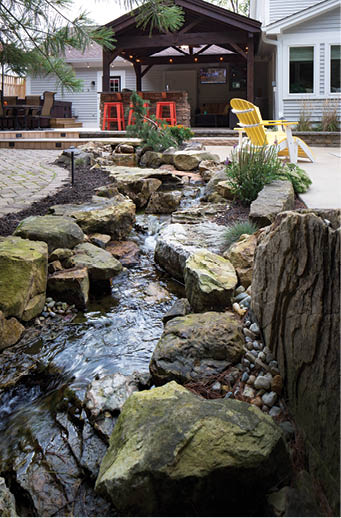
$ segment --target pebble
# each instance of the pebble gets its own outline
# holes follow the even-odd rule
[[[266,361],[269,365],[274,359],[274,357],[272,353],[270,352],[271,353],[267,353],[266,356]]]
[[[246,343],[246,347],[249,351],[253,350],[253,346],[252,342],[248,342]]]
[[[47,297],[46,299],[46,303],[52,302],[54,300],[50,297]]]
[[[249,385],[253,385],[255,381],[256,377],[255,375],[250,375],[247,381],[248,386]]]
[[[259,351],[257,351],[253,349],[252,348],[251,352],[256,359],[258,357],[260,353],[257,352]]]
[[[252,405],[253,404],[260,408],[263,406],[263,403],[261,398],[259,397],[257,397],[251,400]]]
[[[56,317],[56,313],[52,311],[50,311],[50,315],[52,318]]]
[[[235,302],[240,302],[249,297],[247,294],[248,293],[243,292],[239,294],[235,297]]]
[[[251,299],[245,298],[241,303],[241,307],[248,308],[250,307]]]
[[[225,398],[231,398],[231,397],[233,394],[232,390],[231,392],[230,390],[225,396]]]
[[[261,332],[260,331],[259,326],[255,323],[253,323],[252,325],[251,323],[250,330],[257,335]]]
[[[250,365],[250,361],[246,358],[243,358],[242,360],[242,364],[248,367]]]
[[[245,383],[248,381],[249,377],[248,373],[246,372],[244,372],[241,378],[241,381]]]
[[[269,362],[270,369],[271,368],[278,368],[278,362],[275,360],[273,360]]]
[[[242,393],[243,397],[254,398],[255,394],[255,392],[253,388],[248,385],[246,385]]]
[[[236,294],[238,295],[244,292],[245,292],[245,288],[241,285],[240,286],[239,285],[235,291]]]
[[[252,344],[253,343],[252,339],[248,336],[245,337],[245,342],[247,343],[251,343]]]
[[[53,308],[55,305],[56,304],[54,300],[51,300],[53,301],[49,301],[46,305],[47,305],[47,308]]]
[[[212,385],[211,389],[215,391],[220,391],[222,386],[221,387],[221,383],[217,381],[218,382],[216,382]]]
[[[246,311],[246,310],[241,308],[239,304],[236,302],[234,303],[233,303],[232,307],[235,312],[241,316],[245,316],[244,315]]]
[[[278,395],[274,392],[272,390],[271,392],[264,393],[262,397],[263,403],[269,407],[272,407],[276,403]]]
[[[255,350],[261,350],[261,345],[258,341],[254,340],[256,341],[253,341],[253,346]]]
[[[280,415],[281,411],[280,407],[276,406],[274,406],[270,409],[269,414],[271,417],[275,417],[279,415]]]
[[[266,356],[264,352],[262,351],[260,351],[258,355],[258,357],[261,361],[265,362],[263,361],[266,361]]]
[[[283,381],[281,376],[279,375],[275,375],[272,380],[271,385],[271,390],[279,395],[281,394],[283,386]]]
[[[259,389],[263,389],[267,390],[270,389],[271,385],[271,381],[265,376],[258,376],[255,381],[254,384],[255,388],[259,390]]]
[[[252,364],[251,362],[250,367],[251,370],[255,368],[255,364],[253,362]]]
[[[252,321],[249,320],[245,321],[244,325],[247,327],[250,327],[251,323],[251,322]]]
[[[49,313],[47,311],[43,311],[42,314],[43,317],[45,318],[49,316]]]
[[[269,411],[269,407],[267,405],[263,405],[261,409],[262,409],[263,412],[268,413]]]
[[[245,326],[243,329],[243,333],[246,337],[250,337],[252,340],[253,342],[256,338],[256,337],[254,333],[247,328]]]
[[[264,390],[266,389],[259,389],[256,394],[256,395],[261,397],[266,391]]]

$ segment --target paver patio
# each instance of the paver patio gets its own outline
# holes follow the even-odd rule
[[[27,207],[33,202],[52,194],[64,184],[69,179],[69,171],[53,164],[53,163],[60,154],[60,151],[48,150],[24,150],[0,149],[0,217],[13,212],[17,212]]]

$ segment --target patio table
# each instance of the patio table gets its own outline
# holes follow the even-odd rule
[[[41,106],[39,105],[18,104],[14,105],[3,105],[4,114],[4,118],[10,119],[14,118],[14,129],[21,129],[19,125],[19,119],[23,119],[24,124],[24,128],[26,129],[29,118],[32,114],[32,110],[40,110]],[[24,110],[24,114],[20,114],[20,110]],[[13,115],[9,115],[9,111],[13,111]]]

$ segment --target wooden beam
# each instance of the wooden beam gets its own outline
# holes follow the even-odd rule
[[[142,92],[142,79],[141,64],[139,63],[134,63],[134,67],[136,76],[136,91],[140,92],[141,90]]]
[[[199,52],[194,53],[194,55],[198,55],[204,52],[209,48],[213,45],[211,45],[210,44],[203,47],[203,48],[198,51]]]
[[[253,34],[249,34],[248,42],[247,59],[247,100],[254,103],[254,41]]]
[[[147,36],[129,36],[117,37],[117,42],[121,49],[131,49],[161,47],[165,48],[174,46],[187,45],[201,45],[225,43],[229,43],[235,40],[245,42],[247,41],[244,35],[239,31],[230,31],[228,32],[212,32],[188,33],[182,34],[178,33],[156,34],[151,37]]]
[[[187,53],[181,49],[177,47],[173,46],[170,48],[172,48],[178,52],[184,55],[188,55],[188,53]]]
[[[193,21],[181,29],[178,33],[180,34],[184,34],[186,33],[203,21],[203,19],[202,17],[198,18],[198,19]]]
[[[119,54],[121,50],[110,51],[106,50],[103,46],[102,61],[102,68],[103,72],[102,83],[102,91],[105,92],[109,92],[110,74],[110,65]]]
[[[199,56],[191,55],[186,56],[182,55],[176,56],[169,56],[147,57],[141,57],[140,61],[142,65],[160,65],[173,64],[214,63],[218,62],[222,64],[225,63],[245,63],[245,61],[240,54],[229,54],[207,55],[200,54]],[[223,56],[223,60],[219,59]]]
[[[148,71],[154,66],[151,64],[149,65],[143,70],[141,74],[141,78],[143,78],[146,73],[147,75]]]
[[[230,40],[229,44],[234,50],[240,54],[247,60],[247,53],[242,50],[237,44],[231,41]]]

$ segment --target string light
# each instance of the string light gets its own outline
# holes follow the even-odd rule
[[[129,55],[129,58],[132,59],[133,59],[133,55]]]
[[[224,61],[222,60],[225,58],[221,57],[219,59],[220,61]]]
[[[136,62],[139,63],[140,63],[140,59],[136,59]]]
[[[173,59],[171,57],[169,60],[170,63],[173,63]]]
[[[197,56],[196,58],[195,56],[194,61],[197,62],[198,60]]]

